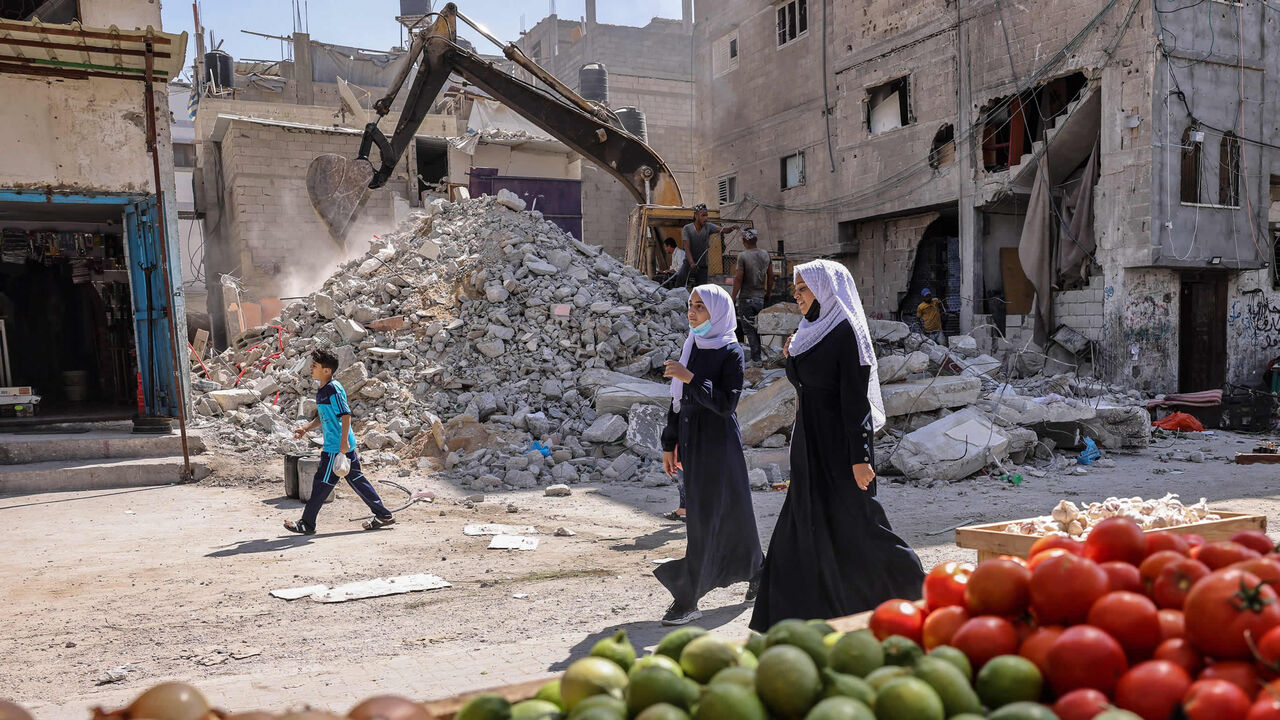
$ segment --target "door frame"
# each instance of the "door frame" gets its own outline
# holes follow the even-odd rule
[[[1227,320],[1228,274],[1224,272],[1194,270],[1179,273],[1179,321],[1178,392],[1194,392],[1225,388],[1227,373]],[[1206,340],[1187,337],[1192,324],[1191,307],[1187,302],[1192,285],[1207,285],[1212,287],[1214,304],[1217,310],[1212,316],[1210,332],[1211,337]],[[1202,383],[1193,384],[1187,359],[1190,353],[1208,353],[1209,376],[1208,387],[1199,387]]]

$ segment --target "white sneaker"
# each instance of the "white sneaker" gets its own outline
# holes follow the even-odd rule
[[[702,617],[702,613],[695,607],[691,609],[687,610],[678,607],[673,602],[661,620],[662,626],[672,626],[685,625]]]

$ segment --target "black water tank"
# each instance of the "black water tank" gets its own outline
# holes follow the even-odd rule
[[[206,82],[211,81],[220,89],[230,90],[234,88],[234,63],[231,55],[222,50],[214,50],[205,54],[204,59],[206,70]]]
[[[430,10],[430,4],[429,0],[400,0],[400,16],[419,16],[427,14]]]
[[[628,106],[617,109],[616,113],[623,126],[623,128],[643,141],[647,143],[647,127],[644,113],[637,108]]]
[[[584,65],[579,69],[579,86],[581,96],[587,100],[604,103],[608,101],[608,72],[605,65],[597,62]]]

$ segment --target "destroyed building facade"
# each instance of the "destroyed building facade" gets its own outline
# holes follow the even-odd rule
[[[695,22],[699,199],[755,220],[765,247],[795,260],[832,256],[848,265],[860,285],[869,316],[912,321],[926,285],[952,309],[949,331],[996,332],[993,349],[1036,348],[1107,379],[1148,393],[1261,385],[1267,361],[1280,354],[1280,281],[1275,263],[1280,191],[1277,66],[1275,9],[1264,4],[1215,0],[1174,7],[1150,0],[1013,4],[990,0],[939,0],[907,4],[885,0],[790,0],[763,5],[751,0],[708,0],[698,3]],[[1047,341],[1063,325],[1085,337],[1057,335],[1062,344]],[[1036,287],[1048,301],[1037,307]]]

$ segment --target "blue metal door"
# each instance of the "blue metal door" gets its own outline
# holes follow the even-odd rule
[[[175,387],[167,315],[170,305],[166,296],[159,244],[160,240],[156,203],[153,197],[125,206],[127,248],[135,322],[138,363],[146,408],[148,415],[176,417],[178,412],[178,394]]]

